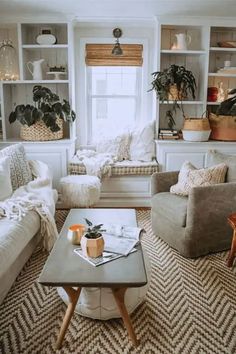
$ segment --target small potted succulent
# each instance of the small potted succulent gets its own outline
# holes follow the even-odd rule
[[[103,252],[104,248],[104,240],[102,236],[102,232],[104,232],[107,230],[102,229],[103,224],[93,225],[92,222],[85,218],[86,223],[87,225],[87,229],[85,233],[82,237],[81,240],[81,246],[83,254],[87,257],[94,258],[101,256]]]

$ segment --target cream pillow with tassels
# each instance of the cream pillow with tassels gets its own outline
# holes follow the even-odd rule
[[[225,177],[227,170],[227,165],[223,163],[207,168],[198,169],[194,166],[188,161],[185,161],[182,166],[179,173],[178,179],[178,183],[170,187],[170,191],[171,193],[183,196],[188,196],[190,190],[194,187],[203,186],[207,186],[215,184],[222,183],[225,181]]]

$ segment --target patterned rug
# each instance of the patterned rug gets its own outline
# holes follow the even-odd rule
[[[193,260],[185,259],[167,245],[152,233],[150,223],[150,210],[137,210],[138,223],[146,229],[147,233],[143,240],[143,245],[146,249],[151,261],[152,269],[152,279],[146,300],[132,315],[132,319],[137,336],[141,340],[138,349],[133,348],[131,343],[120,319],[105,321],[92,320],[75,314],[71,321],[62,349],[57,353],[102,354],[132,353],[153,354],[209,354],[213,353],[222,354],[231,354],[236,353],[236,267],[228,269],[225,264],[228,252],[224,252]],[[7,353],[50,354],[55,352],[54,345],[66,308],[54,288],[43,287],[37,283],[37,278],[48,255],[37,249],[20,274],[0,309],[0,353]],[[59,230],[68,212],[61,210],[56,215]]]

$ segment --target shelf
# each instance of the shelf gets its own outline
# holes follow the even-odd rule
[[[233,77],[231,78],[236,77],[236,74],[232,74],[218,73],[209,73],[208,76],[211,77]]]
[[[46,45],[42,45],[36,44],[34,45],[22,45],[22,48],[25,49],[61,49],[66,48],[64,49],[68,48],[68,45],[66,44],[60,44]]]
[[[182,101],[182,104],[191,105],[195,105],[193,104],[198,105],[202,105],[203,103],[203,101]],[[171,100],[168,101],[160,102],[160,104],[173,104],[175,101]],[[181,104],[181,101],[176,101],[178,104]]]
[[[215,106],[220,105],[221,102],[213,102],[207,101],[207,105],[210,105]]]
[[[214,47],[210,47],[210,51],[221,52],[236,52],[236,48],[230,48]]]
[[[69,80],[18,80],[14,81],[2,81],[3,84],[65,84],[69,83]]]
[[[169,50],[163,49],[161,51],[162,54],[170,54],[177,55],[175,54],[184,55],[202,55],[206,53],[204,50],[175,50],[167,49]]]

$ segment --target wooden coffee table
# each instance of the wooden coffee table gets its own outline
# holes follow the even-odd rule
[[[71,244],[67,239],[67,231],[69,226],[76,223],[84,223],[84,218],[87,218],[96,224],[103,223],[111,223],[124,224],[132,226],[137,226],[135,210],[131,209],[72,209],[68,214],[61,232],[45,264],[38,282],[46,286],[63,287],[69,298],[69,303],[61,327],[56,345],[58,350],[61,346],[81,292],[82,287],[92,287],[111,288],[113,294],[125,326],[134,345],[137,346],[138,342],[127,310],[124,302],[124,298],[127,288],[144,286],[147,282],[147,279],[141,244],[137,247],[138,251],[129,255],[96,267],[93,266],[74,253],[73,249],[77,247]]]

